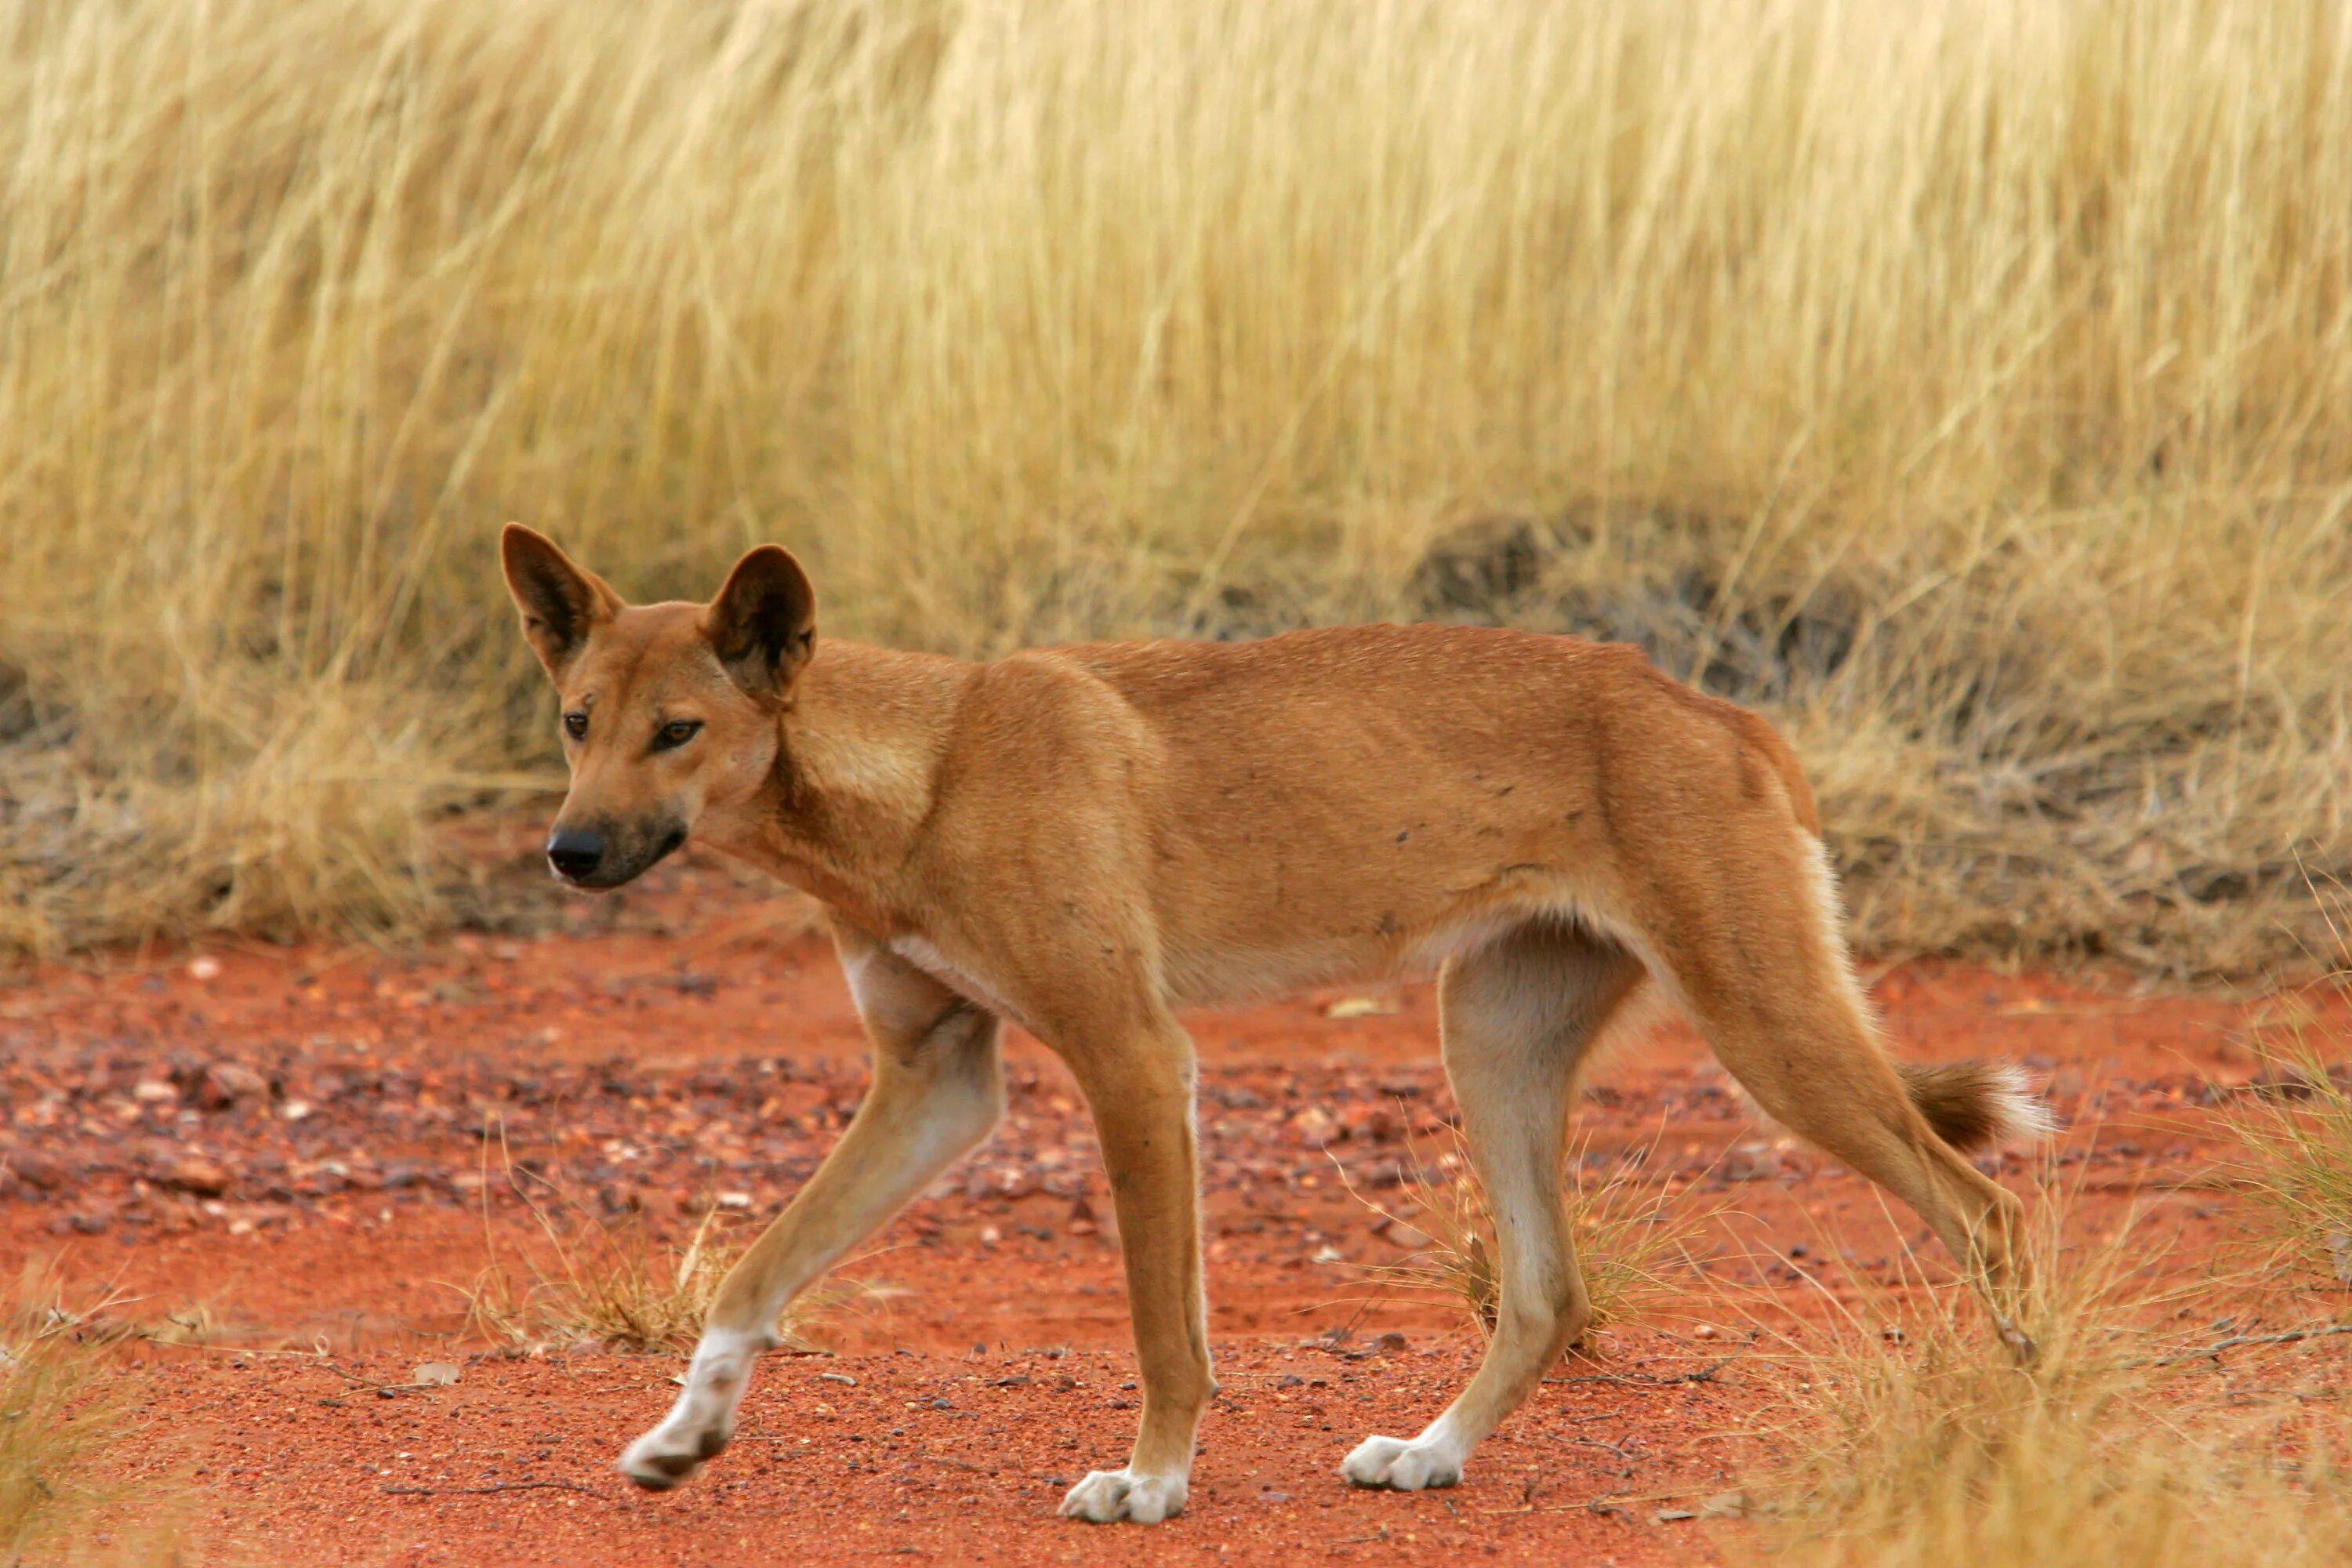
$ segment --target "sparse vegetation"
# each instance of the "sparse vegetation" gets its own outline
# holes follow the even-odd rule
[[[1295,4],[835,0],[718,8],[697,0],[37,1],[0,25],[0,944],[28,951],[200,928],[411,931],[469,907],[434,814],[548,777],[552,726],[491,568],[491,530],[509,515],[547,525],[639,596],[704,593],[746,542],[781,538],[810,557],[829,631],[973,653],[1097,633],[1236,635],[1365,616],[1486,617],[1641,638],[1674,670],[1774,711],[1817,777],[1866,942],[2105,953],[2177,969],[2232,968],[2291,948],[2303,917],[2293,850],[2341,871],[2352,790],[2351,601],[2352,12],[2321,0],[1937,0],[1924,5]]]
[[[2064,1200],[2046,1194],[2037,1228],[2041,1289],[2027,1321],[2040,1352],[2027,1366],[2004,1354],[1973,1305],[1952,1292],[1917,1294],[1907,1310],[1890,1298],[1848,1321],[1825,1351],[1788,1344],[1780,1363],[1792,1415],[1780,1435],[1800,1451],[1794,1468],[1760,1491],[1775,1559],[1811,1564],[1930,1565],[1962,1562],[1994,1568],[2062,1563],[2090,1568],[2161,1568],[2216,1562],[2303,1566],[2338,1562],[2352,1546],[2352,1487],[2333,1420],[2312,1415],[2330,1395],[2313,1384],[2316,1406],[2299,1404],[2292,1367],[2272,1364],[2263,1377],[2231,1381],[2188,1340],[2221,1300],[2210,1282],[2178,1278],[2164,1293],[2147,1283],[2147,1239],[2129,1224],[2083,1251],[2058,1246]]]

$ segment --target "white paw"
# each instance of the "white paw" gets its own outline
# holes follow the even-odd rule
[[[1463,1462],[1451,1445],[1425,1438],[1411,1441],[1376,1436],[1366,1438],[1343,1462],[1342,1474],[1352,1486],[1412,1490],[1454,1486],[1460,1480]]]
[[[726,1447],[728,1433],[713,1428],[698,1435],[672,1432],[667,1423],[631,1443],[617,1464],[622,1474],[640,1487],[655,1491],[668,1490],[689,1478],[707,1461]]]
[[[1117,1471],[1090,1473],[1066,1494],[1060,1510],[1062,1516],[1101,1524],[1123,1521],[1146,1524],[1156,1523],[1181,1513],[1188,1497],[1187,1478],[1141,1475],[1124,1469]]]

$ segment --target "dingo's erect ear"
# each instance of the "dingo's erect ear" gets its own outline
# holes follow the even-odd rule
[[[813,651],[815,632],[814,591],[803,570],[789,551],[770,543],[754,549],[740,559],[704,615],[704,629],[723,666],[739,684],[756,697],[781,700]]]
[[[548,538],[519,523],[509,522],[501,533],[501,557],[506,582],[521,616],[526,637],[551,675],[558,675],[580,651],[593,626],[610,618],[623,605],[617,595],[599,578],[577,566]]]

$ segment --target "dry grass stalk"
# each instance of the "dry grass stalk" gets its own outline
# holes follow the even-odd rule
[[[2352,1545],[2352,1489],[2332,1427],[2273,1388],[2251,1397],[2196,1355],[2178,1356],[2184,1305],[2201,1324],[2218,1300],[2211,1280],[2150,1285],[2150,1245],[2130,1222],[2079,1254],[2057,1247],[2063,1199],[2042,1205],[2035,1247],[2042,1286],[2026,1319],[2040,1355],[2019,1367],[1958,1291],[1915,1292],[1907,1310],[1890,1294],[1835,1326],[1827,1350],[1787,1346],[1776,1361],[1795,1417],[1779,1435],[1799,1451],[1793,1464],[1752,1489],[1769,1520],[1762,1537],[1776,1559],[1811,1565],[2028,1568],[2058,1562],[2087,1568],[2167,1568],[2220,1562],[2293,1568],[2338,1562]],[[1900,1334],[1879,1330],[1881,1317],[1903,1326]],[[2283,1381],[2274,1365],[2257,1383]]]
[[[824,0],[717,8],[701,0],[32,1],[0,24],[0,947],[36,950],[205,927],[409,932],[467,907],[433,814],[547,775],[552,729],[489,560],[499,520],[544,522],[640,595],[704,592],[745,542],[778,536],[811,557],[829,631],[972,653],[1105,633],[1244,634],[1342,617],[1461,616],[1638,637],[1675,670],[1774,710],[1816,773],[1866,942],[2102,952],[2177,969],[2243,965],[2280,949],[2296,908],[2293,846],[2347,868],[2352,489],[2352,10],[2323,0],[1937,0],[1895,8],[1805,0],[1255,4],[1253,0]]]

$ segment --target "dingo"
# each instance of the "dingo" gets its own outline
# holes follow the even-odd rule
[[[1590,1317],[1562,1204],[1564,1130],[1580,1065],[1649,991],[1680,1006],[1761,1109],[1909,1204],[2003,1314],[2019,1290],[2021,1205],[1958,1151],[2040,1130],[2040,1111],[2011,1070],[1975,1063],[1925,1069],[1891,1061],[1851,973],[1811,792],[1789,747],[1757,716],[1672,681],[1631,647],[1503,630],[1387,624],[1303,632],[1238,646],[1154,641],[1042,649],[979,664],[818,639],[812,585],[791,553],[770,544],[745,554],[711,603],[631,606],[536,531],[508,526],[502,563],[528,638],[556,684],[572,781],[547,847],[556,875],[581,889],[623,885],[690,838],[750,861],[822,901],[874,1053],[871,1092],[829,1158],[721,1284],[676,1406],[619,1461],[646,1488],[672,1488],[726,1447],[749,1374],[790,1300],[989,1132],[1002,1112],[998,1021],[1017,1020],[1066,1059],[1091,1107],[1116,1207],[1145,1397],[1129,1462],[1078,1482],[1061,1511],[1089,1521],[1160,1521],[1185,1507],[1197,1421],[1212,1391],[1197,1213],[1193,1053],[1179,1008],[1437,966],[1444,1061],[1500,1234],[1500,1317],[1482,1364],[1460,1397],[1417,1437],[1369,1436],[1343,1462],[1348,1482],[1407,1489],[1454,1484],[1471,1450],[1526,1397]]]

